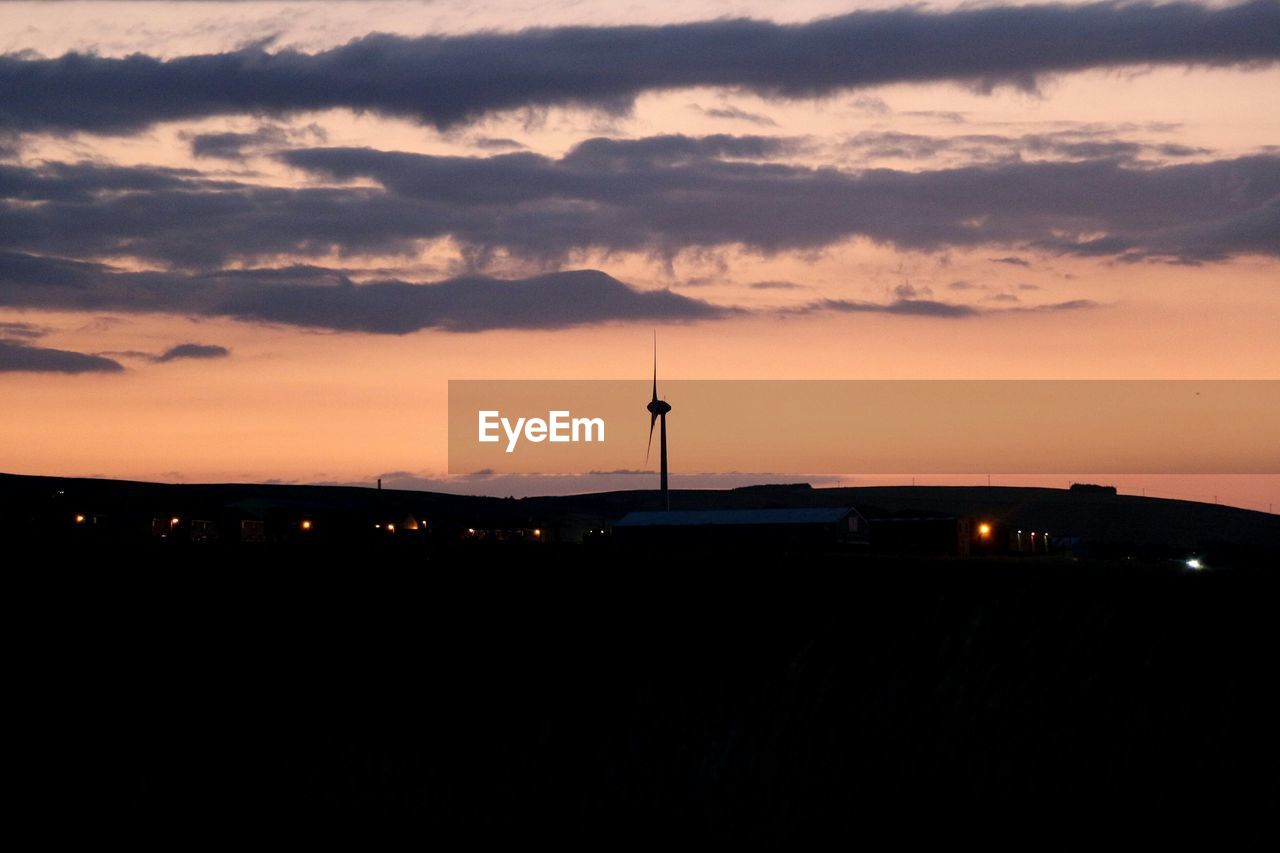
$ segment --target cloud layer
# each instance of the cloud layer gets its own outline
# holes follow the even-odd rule
[[[1223,8],[1188,2],[1160,4],[1125,2],[972,8],[942,13],[915,8],[862,12],[792,26],[752,20],[725,20],[664,26],[570,27],[444,37],[411,38],[374,34],[314,55],[253,46],[232,52],[161,60],[144,55],[110,58],[75,53],[52,59],[11,56],[0,58],[0,127],[15,130],[129,132],[157,122],[241,113],[284,115],[292,112],[340,107],[406,117],[445,128],[502,110],[565,104],[622,111],[642,92],[693,86],[732,87],[771,97],[796,98],[885,83],[954,80],[986,87],[1006,82],[1030,88],[1039,74],[1135,64],[1219,65],[1267,62],[1280,58],[1280,5],[1272,0],[1255,0]]]
[[[110,358],[57,349],[40,347],[17,341],[0,339],[0,373],[21,372],[55,373],[70,374],[122,372],[124,367]]]
[[[911,251],[986,246],[1089,256],[1205,262],[1242,254],[1280,255],[1280,156],[1272,154],[1159,166],[1112,157],[1065,161],[1005,160],[921,171],[815,168],[768,161],[806,143],[782,137],[668,135],[629,140],[590,138],[557,159],[527,152],[480,157],[439,156],[361,148],[307,148],[282,152],[279,158],[313,178],[309,187],[277,187],[212,180],[182,169],[98,166],[90,163],[0,167],[0,251],[72,258],[132,258],[189,270],[215,270],[230,264],[257,265],[286,256],[419,254],[423,241],[451,238],[476,270],[499,252],[555,267],[580,251],[639,252],[667,258],[687,249],[742,246],[765,254],[819,249],[857,236]]]
[[[157,356],[155,360],[160,363],[164,363],[186,359],[194,359],[203,360],[228,357],[231,353],[227,348],[216,345],[206,345],[190,343],[176,345]]]
[[[554,329],[621,321],[680,322],[722,318],[735,311],[667,291],[640,291],[598,271],[571,271],[512,281],[467,276],[430,285],[388,280],[356,285],[341,272],[315,267],[227,271],[202,275],[149,272],[123,272],[97,264],[9,253],[0,255],[0,305],[63,310],[157,312],[212,316],[334,330],[402,335],[428,328],[457,332],[472,332],[493,329]],[[223,348],[187,344],[170,350],[158,360],[225,355]]]

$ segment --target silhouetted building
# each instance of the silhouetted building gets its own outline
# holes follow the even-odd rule
[[[191,521],[190,534],[190,541],[194,543],[213,543],[219,541],[219,528],[215,521],[208,519],[195,519]]]
[[[549,529],[533,526],[502,526],[496,527],[481,526],[463,528],[457,537],[464,542],[497,544],[545,544],[554,540]]]
[[[1117,488],[1114,486],[1083,483],[1073,483],[1070,487],[1069,492],[1080,493],[1108,495],[1117,495]]]
[[[239,541],[243,543],[263,543],[267,541],[266,522],[259,519],[239,519]]]
[[[852,507],[829,508],[750,509],[737,510],[632,512],[613,524],[613,539],[620,544],[641,544],[826,546],[835,545],[865,545],[868,541],[866,520]]]
[[[876,552],[925,556],[967,556],[974,550],[989,550],[988,546],[994,538],[992,525],[984,521],[975,527],[970,518],[950,514],[915,510],[905,510],[900,512],[873,514],[868,519],[871,545]]]

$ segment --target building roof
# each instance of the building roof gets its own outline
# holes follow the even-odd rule
[[[615,523],[615,527],[740,525],[790,525],[839,523],[856,510],[849,507],[828,508],[800,508],[688,511],[657,511],[631,512]]]

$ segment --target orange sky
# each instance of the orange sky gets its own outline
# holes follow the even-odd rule
[[[574,328],[375,334],[140,310],[68,310],[0,304],[0,324],[23,324],[38,346],[113,357],[126,368],[117,374],[0,372],[0,472],[184,481],[247,480],[366,482],[389,471],[435,479],[446,475],[446,382],[461,378],[645,378],[654,328],[658,324],[665,378],[1275,379],[1280,361],[1280,263],[1275,254],[1241,254],[1196,265],[1067,255],[1021,246],[987,244],[914,249],[855,236],[814,248],[763,253],[736,243],[660,256],[652,251],[583,250],[554,263],[496,254],[481,272],[510,279],[555,269],[597,268],[640,290],[662,290],[745,311],[740,316],[667,324],[619,320]],[[292,147],[345,146],[436,155],[491,157],[482,139],[511,139],[530,152],[557,159],[585,139],[722,134],[798,137],[807,141],[775,159],[778,163],[843,170],[882,169],[916,172],[966,165],[971,154],[953,148],[924,159],[869,152],[848,143],[862,133],[899,133],[939,139],[1089,131],[1109,139],[1200,149],[1176,162],[1207,162],[1255,154],[1280,143],[1280,112],[1271,108],[1280,80],[1276,67],[1210,69],[1156,66],[1049,76],[1034,95],[1006,87],[986,94],[956,83],[894,84],[814,99],[778,100],[739,91],[701,87],[644,93],[624,116],[567,108],[497,114],[445,131],[378,114],[328,109],[276,118],[236,115],[165,122],[125,135],[30,132],[4,162],[20,166],[80,162],[195,169],[207,176],[287,188],[347,184],[287,166],[267,150],[234,162],[193,156],[189,140],[197,134],[279,127]],[[376,30],[417,36],[567,24],[662,23],[740,15],[790,22],[895,3],[693,3],[685,4],[529,3],[273,3],[8,4],[0,28],[0,52],[30,49],[51,57],[72,49],[173,56],[232,49],[268,30],[279,33],[277,44],[315,52]],[[464,270],[457,241],[433,238],[393,253],[280,256],[266,267],[298,263],[393,272],[407,281],[439,281]],[[1265,508],[1280,501],[1280,477],[1123,477],[1122,489]],[[978,310],[963,318],[796,311],[824,299],[888,305],[905,292]],[[188,342],[225,347],[227,357],[156,362],[145,357]],[[162,269],[155,260],[119,254],[80,257],[126,269]],[[1083,310],[1009,311],[1083,300],[1094,304]],[[856,472],[824,471],[850,482],[868,482]],[[1055,159],[1054,153],[1022,151],[1024,160]]]

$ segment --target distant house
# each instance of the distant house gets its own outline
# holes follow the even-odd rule
[[[195,519],[191,521],[190,534],[190,541],[194,543],[212,543],[219,541],[219,533],[217,524],[213,520],[205,519]]]
[[[943,555],[966,556],[976,547],[979,551],[990,551],[997,534],[992,524],[983,522],[975,526],[970,518],[947,513],[918,510],[903,510],[895,512],[868,512],[871,544],[874,550],[881,553],[939,556]]]
[[[740,546],[767,545],[804,546],[865,545],[867,541],[867,523],[855,508],[848,507],[689,511],[631,512],[613,524],[613,538],[617,544],[662,544]]]
[[[262,543],[267,541],[266,523],[263,520],[246,518],[239,521],[239,541],[243,543]]]
[[[1097,494],[1114,496],[1118,493],[1116,486],[1084,483],[1073,483],[1070,487],[1069,491],[1075,493]]]

